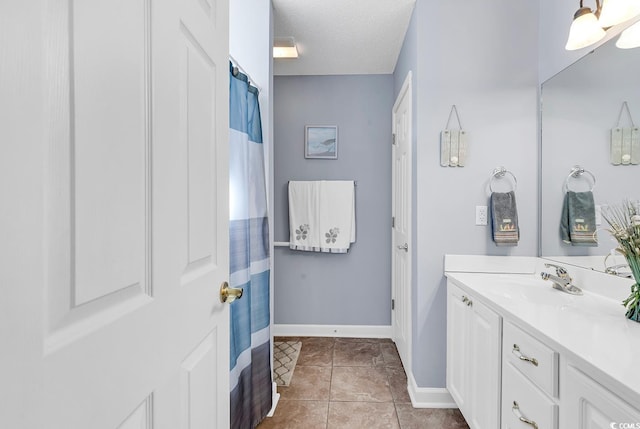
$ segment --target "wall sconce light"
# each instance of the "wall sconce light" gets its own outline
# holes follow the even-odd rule
[[[570,28],[568,40],[565,47],[566,50],[575,50],[583,48],[597,42],[603,38],[606,34],[598,22],[598,17],[601,10],[600,0],[596,0],[597,8],[595,12],[588,7],[583,7],[583,1],[580,0],[580,7],[574,15],[573,21]]]
[[[298,58],[298,52],[297,47],[295,41],[293,37],[274,37],[273,58]]]
[[[623,31],[620,36],[616,42],[616,47],[623,49],[628,49],[633,48],[640,47],[640,22],[638,22]]]
[[[605,30],[615,25],[628,20],[632,18],[640,13],[640,3],[636,0],[602,0],[602,5],[600,0],[596,0],[596,10],[592,11],[589,7],[583,7],[583,0],[580,0],[580,7],[575,14],[569,33],[568,41],[565,47],[566,50],[574,50],[583,48],[595,43],[602,39],[606,34]]]
[[[605,29],[628,20],[640,13],[640,3],[636,0],[603,0],[602,10],[598,19],[601,27]]]

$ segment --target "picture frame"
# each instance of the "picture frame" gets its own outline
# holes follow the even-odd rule
[[[305,159],[325,159],[334,160],[338,158],[338,127],[334,125],[307,125],[305,128]]]

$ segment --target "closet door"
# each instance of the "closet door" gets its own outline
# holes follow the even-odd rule
[[[228,277],[228,5],[226,0],[134,0],[96,1],[50,0],[22,7],[21,25],[34,30],[37,38],[30,42],[34,64],[14,76],[16,85],[30,89],[22,80],[31,78],[36,87],[24,100],[18,90],[1,103],[19,104],[29,114],[15,115],[14,128],[23,127],[28,143],[10,129],[0,131],[2,140],[18,139],[2,148],[2,158],[21,160],[24,170],[9,170],[16,193],[29,196],[13,209],[25,234],[21,238],[32,246],[33,254],[12,255],[13,261],[32,268],[36,275],[16,276],[6,299],[15,307],[3,322],[15,327],[12,335],[22,335],[14,361],[21,362],[28,388],[15,376],[1,390],[21,393],[30,407],[0,413],[0,427],[93,428],[227,428],[229,423],[228,360],[228,305],[220,303],[218,288]],[[37,184],[23,180],[29,171],[35,175]],[[17,58],[0,58],[0,62],[15,62]],[[32,149],[27,158],[23,144]],[[2,257],[12,252],[2,247]]]
[[[411,372],[411,282],[411,268],[413,251],[411,237],[411,210],[412,177],[411,168],[412,160],[411,151],[412,139],[411,135],[412,123],[411,72],[409,72],[401,89],[392,111],[393,142],[392,149],[392,218],[392,316],[393,338],[406,371]]]

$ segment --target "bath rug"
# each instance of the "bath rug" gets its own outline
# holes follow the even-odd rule
[[[302,344],[300,341],[284,341],[280,342],[274,342],[273,377],[278,386],[288,386],[292,378],[296,363],[299,356]]]

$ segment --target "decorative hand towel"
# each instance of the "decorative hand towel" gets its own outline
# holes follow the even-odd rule
[[[319,247],[319,219],[317,219],[319,211],[318,207],[319,199],[319,187],[317,183],[310,181],[306,182],[290,181],[288,186],[290,245],[290,249],[307,250],[311,251],[314,247]]]
[[[517,209],[514,190],[507,193],[493,192],[490,199],[493,240],[497,246],[517,246],[519,239],[519,230]]]
[[[565,195],[561,217],[560,230],[561,238],[564,242],[573,246],[577,246],[594,247],[598,246],[596,233],[595,212],[595,205],[593,195],[591,191],[580,192],[568,191]]]
[[[290,248],[296,250],[336,253],[346,253],[349,249],[351,243],[355,242],[355,194],[353,181],[290,181],[289,186],[289,208]]]

